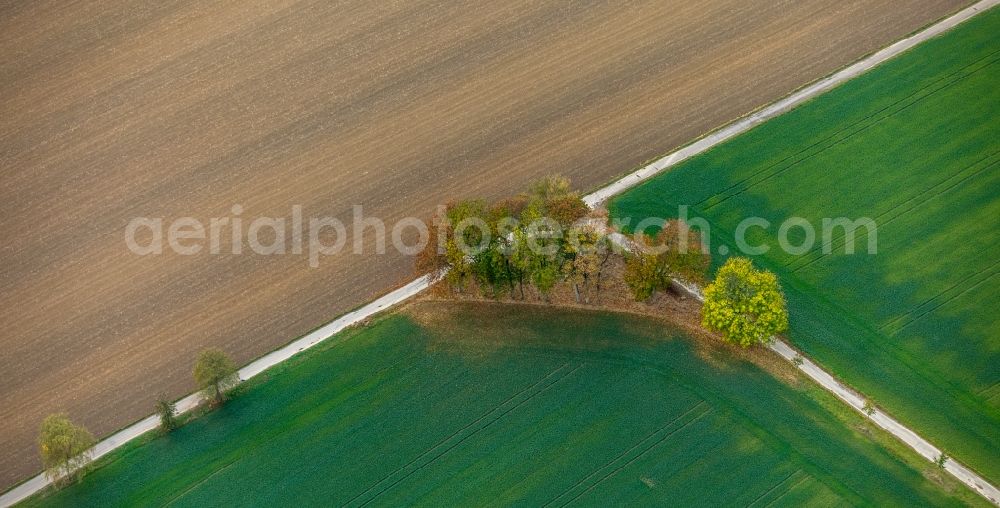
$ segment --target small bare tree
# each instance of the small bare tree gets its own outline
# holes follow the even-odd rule
[[[866,400],[864,404],[862,409],[864,413],[870,417],[874,415],[875,411],[875,407],[874,406],[870,401]]]
[[[944,452],[941,452],[940,454],[935,461],[935,463],[938,467],[943,468],[944,468],[950,457]]]
[[[609,257],[610,251],[607,239],[602,233],[590,228],[575,228],[568,231],[566,250],[567,257],[563,269],[566,280],[572,284],[576,301],[581,304],[581,291],[585,303],[590,303],[591,287],[595,285],[599,285],[600,275]]]

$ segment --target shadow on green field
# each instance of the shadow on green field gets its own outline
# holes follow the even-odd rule
[[[911,453],[884,448],[885,439],[828,394],[806,382],[783,383],[754,364],[685,337],[657,319],[533,306],[429,302],[413,304],[366,327],[346,331],[274,370],[220,410],[193,421],[167,437],[123,450],[79,484],[30,502],[34,505],[118,505],[123,504],[236,505],[464,505],[525,503],[534,505],[652,503],[715,506],[721,504],[833,504],[952,505],[982,502]]]
[[[735,252],[734,233],[739,222],[752,215],[769,220],[770,229],[750,228],[747,243],[771,247],[754,261],[777,273],[789,297],[790,338],[798,347],[929,439],[995,483],[1000,479],[1000,332],[998,262],[992,253],[1000,242],[996,219],[1000,214],[1000,131],[1000,50],[994,34],[1000,31],[1000,9],[995,9],[804,105],[694,159],[616,199],[610,207],[613,218],[675,216],[678,204],[692,205],[689,215],[709,220],[714,247],[725,245]],[[836,230],[830,237],[832,254],[823,254],[822,218],[873,218],[878,226],[878,254],[844,255],[844,231]],[[789,217],[804,217],[815,227],[818,243],[804,255],[787,254],[778,247],[778,226]],[[856,236],[856,251],[865,252],[868,240],[864,232]],[[797,246],[806,234],[797,228],[789,238]]]

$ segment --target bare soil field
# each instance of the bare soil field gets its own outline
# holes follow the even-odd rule
[[[437,204],[454,197],[510,195],[538,176],[559,172],[586,189],[598,186],[648,160],[779,97],[970,3],[963,0],[794,0],[567,2],[513,0],[505,2],[245,0],[129,2],[128,0],[0,2],[0,280],[0,490],[39,470],[34,436],[44,415],[62,410],[101,436],[149,413],[156,395],[178,396],[194,389],[189,370],[198,350],[221,346],[243,364],[381,293],[410,274],[412,261],[399,254],[373,256],[370,231],[365,256],[345,253],[326,258],[313,270],[304,255],[271,256],[219,254],[139,256],[126,250],[124,228],[133,217],[222,217],[241,204],[244,217],[289,217],[292,204],[302,205],[306,216],[336,216],[349,223],[354,203],[389,223],[405,215],[430,216]]]

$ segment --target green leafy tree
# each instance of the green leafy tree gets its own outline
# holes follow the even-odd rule
[[[666,223],[652,239],[643,235],[644,239],[637,247],[640,251],[626,256],[624,279],[637,301],[645,301],[657,291],[669,289],[672,278],[679,278],[691,282],[703,282],[710,262],[710,256],[704,252],[699,234],[689,228],[682,222],[674,220]]]
[[[466,280],[473,274],[472,260],[458,242],[454,241],[454,237],[450,237],[445,243],[445,247],[444,258],[449,268],[446,278],[452,288],[460,293],[463,292]]]
[[[623,279],[637,301],[644,301],[650,298],[657,289],[663,287],[665,283],[664,278],[663,266],[658,256],[648,253],[641,252],[626,255],[625,266],[623,274]]]
[[[39,440],[40,453],[46,474],[52,482],[58,485],[71,482],[81,477],[87,470],[86,466],[91,461],[91,450],[96,442],[92,434],[83,427],[73,424],[65,414],[54,414],[47,417],[41,425]]]
[[[217,349],[206,349],[200,353],[194,368],[194,377],[200,389],[218,405],[225,401],[225,391],[238,384],[239,379],[234,362],[223,352]]]
[[[476,270],[473,265],[481,247],[489,239],[484,237],[489,232],[483,228],[487,218],[485,201],[479,200],[464,200],[449,204],[446,210],[446,238],[444,242],[444,258],[450,269],[447,275],[448,281],[458,292],[462,292],[466,281],[470,276],[474,276]]]
[[[541,294],[544,299],[548,302],[548,296],[551,291],[559,280],[561,275],[560,266],[553,260],[548,262],[543,262],[534,268],[532,272],[531,279],[532,283]],[[545,259],[542,257],[535,257],[535,259],[540,261]]]
[[[162,397],[155,403],[155,411],[159,418],[161,431],[165,433],[176,429],[179,425],[175,403]]]
[[[512,214],[495,217],[491,224],[494,230],[495,243],[494,247],[498,258],[494,261],[498,264],[498,268],[502,273],[502,280],[506,281],[512,294],[515,292],[515,285],[520,286],[520,297],[524,300],[523,283],[526,276],[515,261],[515,252],[518,247],[517,232],[522,228]]]
[[[703,326],[710,330],[720,332],[727,341],[746,347],[769,342],[771,337],[788,329],[788,317],[785,299],[777,279],[773,273],[755,268],[749,259],[733,256],[719,270],[714,281],[706,287],[704,292],[705,300],[703,307]]]
[[[482,289],[491,288],[493,298],[498,298],[509,289],[513,294],[516,284],[523,283],[523,276],[513,260],[514,233],[522,227],[513,215],[514,210],[520,211],[523,205],[515,200],[504,200],[491,207],[488,213],[487,220],[490,235],[488,247],[474,256],[472,263],[472,272]]]
[[[525,299],[524,284],[527,280],[530,283],[532,279],[532,271],[535,264],[534,255],[531,251],[527,239],[527,234],[522,227],[513,231],[511,235],[510,250],[508,256],[513,270],[517,278],[521,299]]]
[[[474,224],[470,221],[486,223],[487,218],[486,205],[485,201],[477,199],[469,199],[455,202],[449,205],[446,212],[452,235],[461,235],[461,240],[470,250],[471,255],[483,240],[483,235],[487,232],[474,225],[463,227],[463,223]]]
[[[699,233],[691,229],[683,221],[673,220],[666,223],[657,235],[655,241],[663,252],[657,255],[665,272],[690,282],[701,283],[705,281],[705,275],[710,265],[711,259],[709,254],[705,252]],[[669,279],[665,282],[669,283]]]
[[[543,299],[548,300],[548,295],[562,275],[562,261],[564,254],[557,238],[543,238],[539,235],[533,235],[528,231],[522,229],[516,233],[517,240],[514,260],[518,269],[523,272],[524,276],[539,292]]]
[[[522,212],[518,255],[518,263],[525,275],[540,293],[543,299],[548,300],[548,294],[562,276],[562,268],[566,254],[559,224],[546,215],[543,201],[535,199],[529,202]]]
[[[463,200],[449,204],[440,220],[438,249],[418,256],[415,266],[418,273],[439,273],[447,269],[446,279],[453,290],[462,292],[467,280],[474,279],[482,291],[491,291],[495,299],[507,291],[514,293],[518,287],[521,298],[525,297],[524,284],[528,282],[536,287],[544,299],[565,274],[563,270],[570,270],[575,278],[589,286],[593,277],[593,260],[586,254],[577,259],[578,252],[568,253],[565,240],[559,233],[588,214],[590,210],[577,193],[571,191],[569,179],[559,176],[550,176],[533,183],[529,192],[487,206],[483,200]],[[594,286],[599,287],[600,271]],[[566,261],[574,261],[573,265],[566,267]]]
[[[513,274],[509,266],[509,262],[502,250],[500,240],[493,240],[487,248],[475,256],[471,265],[473,274],[480,286],[485,291],[488,287],[491,291],[493,298],[498,298],[511,286]]]

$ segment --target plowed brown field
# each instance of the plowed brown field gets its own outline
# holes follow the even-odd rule
[[[453,197],[513,193],[535,176],[564,173],[584,188],[597,186],[647,160],[826,74],[968,3],[963,0],[711,0],[702,2],[504,1],[211,1],[0,1],[0,351],[0,490],[40,469],[33,439],[45,414],[63,410],[101,436],[150,412],[157,393],[176,396],[192,390],[191,363],[198,350],[218,345],[243,363],[293,339],[408,277],[412,262],[400,255],[336,255],[311,270],[304,256],[202,255],[136,256],[125,248],[124,227],[133,216],[226,217],[235,203],[244,206],[243,217],[289,216],[292,204],[301,204],[307,216],[333,215],[349,221],[353,203],[388,222],[407,215],[430,216],[436,204]]]

